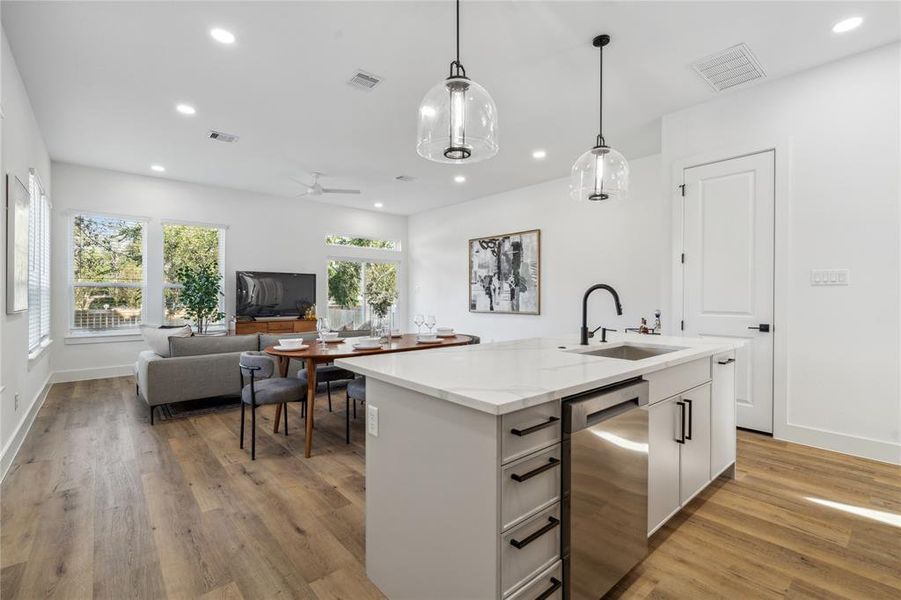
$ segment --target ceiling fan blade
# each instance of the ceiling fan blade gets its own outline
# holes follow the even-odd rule
[[[325,193],[340,194],[360,194],[362,190],[354,189],[348,189],[328,188],[324,188],[321,190]]]
[[[292,176],[288,176],[288,178],[295,182],[300,184],[307,188],[310,188],[312,184],[309,184],[297,178]]]

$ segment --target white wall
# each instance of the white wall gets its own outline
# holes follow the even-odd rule
[[[234,275],[236,270],[254,270],[317,273],[317,302],[320,314],[327,303],[327,263],[330,257],[351,255],[355,249],[343,250],[325,245],[326,234],[347,234],[373,238],[400,240],[403,250],[396,257],[404,262],[406,255],[406,217],[333,206],[302,199],[288,199],[67,164],[53,163],[54,213],[52,227],[53,288],[54,292],[53,330],[58,338],[63,338],[68,329],[67,274],[69,217],[73,211],[90,211],[149,218],[147,238],[148,250],[147,277],[162,277],[161,253],[162,245],[161,219],[227,225],[225,259],[226,313],[234,314]],[[138,352],[146,348],[142,341],[120,341],[103,343],[77,344],[70,338],[56,343],[53,357],[56,380],[129,373]],[[154,296],[146,300],[148,322],[159,322],[162,316],[161,299]],[[402,262],[398,284],[402,291],[406,291],[405,266]],[[398,306],[400,317],[404,318],[405,296],[402,292]]]
[[[661,186],[661,164],[659,154],[631,161],[632,183],[630,199],[593,204],[572,201],[568,194],[568,177],[412,216],[409,221],[410,271],[410,314],[435,314],[440,323],[482,336],[483,341],[513,339],[531,336],[569,334],[577,338],[581,321],[581,301],[585,290],[593,283],[608,283],[619,292],[625,315],[617,318],[612,299],[606,292],[595,292],[589,305],[589,327],[604,326],[620,329],[636,325],[643,315],[652,321],[654,309],[662,308],[664,321],[672,318],[668,310],[669,290],[664,288],[663,269],[668,269],[669,227],[669,206]],[[472,313],[468,311],[468,239],[530,229],[541,229],[541,316]]]
[[[0,279],[0,300],[4,307],[0,312],[0,354],[2,366],[0,370],[0,448],[0,472],[4,473],[22,436],[16,434],[25,430],[33,414],[29,413],[44,388],[50,373],[50,352],[45,351],[34,360],[28,360],[27,312],[11,315],[6,315],[6,213],[4,209],[2,218],[3,238],[0,260],[4,274]],[[18,177],[27,187],[29,169],[34,168],[52,200],[53,194],[51,182],[50,159],[23,83],[3,31],[0,43],[0,100],[3,114],[1,129],[2,147],[0,173]],[[17,394],[19,398],[18,410],[14,407]]]
[[[899,92],[899,44],[894,44],[666,116],[663,120],[663,167],[668,171],[675,160],[722,148],[724,155],[784,143],[788,156],[777,156],[777,170],[787,166],[787,193],[777,196],[777,212],[788,216],[782,233],[788,246],[780,255],[777,242],[777,273],[784,272],[784,295],[776,297],[777,315],[784,314],[784,322],[775,322],[777,344],[784,343],[785,364],[777,364],[777,377],[782,368],[785,380],[776,384],[775,435],[780,438],[901,463],[899,382],[901,378],[899,268]],[[810,270],[816,268],[850,268],[849,287],[811,287]]]

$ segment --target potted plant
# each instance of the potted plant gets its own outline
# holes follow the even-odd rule
[[[184,307],[187,318],[193,322],[197,335],[205,335],[210,322],[220,321],[225,315],[219,309],[219,298],[223,295],[220,284],[222,278],[216,264],[203,264],[195,266],[182,266],[176,272],[176,277],[181,286],[179,297],[179,303]]]

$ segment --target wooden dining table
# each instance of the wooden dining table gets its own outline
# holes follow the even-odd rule
[[[441,341],[433,343],[417,342],[417,334],[405,334],[394,338],[378,347],[370,349],[354,349],[353,344],[361,338],[342,338],[339,342],[324,343],[317,340],[311,340],[306,348],[295,350],[277,350],[273,345],[264,349],[265,353],[278,358],[281,375],[286,378],[291,359],[304,361],[307,374],[307,402],[305,422],[305,457],[309,458],[312,452],[313,422],[315,399],[317,388],[316,365],[330,362],[341,358],[432,349],[470,344],[474,338],[466,335],[459,335],[437,338]],[[280,403],[276,408],[273,431],[278,432],[282,408]]]

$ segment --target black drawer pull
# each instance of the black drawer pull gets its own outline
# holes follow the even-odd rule
[[[521,549],[558,526],[560,522],[556,517],[548,517],[548,523],[539,529],[532,533],[522,540],[511,539],[510,544],[516,548]]]
[[[523,482],[537,475],[555,467],[560,464],[560,460],[553,457],[550,457],[547,463],[521,475],[515,473],[511,474],[511,479],[517,482]]]
[[[550,426],[556,422],[560,419],[557,417],[551,416],[548,421],[521,430],[516,428],[513,428],[510,430],[511,434],[522,437],[523,436],[528,435]]]
[[[534,599],[537,600],[547,600],[555,592],[562,586],[562,582],[554,577],[551,577],[550,580],[551,586]]]
[[[676,438],[675,441],[680,444],[685,444],[686,437],[685,436],[685,416],[686,418],[685,409],[685,405],[683,401],[674,403],[680,407],[680,415],[681,425],[680,438]]]
[[[718,364],[723,365],[727,365],[735,362],[735,358],[728,358],[727,360],[723,361],[718,361]]]
[[[682,400],[684,401],[688,408],[688,431],[687,435],[684,435],[684,439],[688,440],[692,439],[693,410],[693,405],[692,400],[686,398]]]

